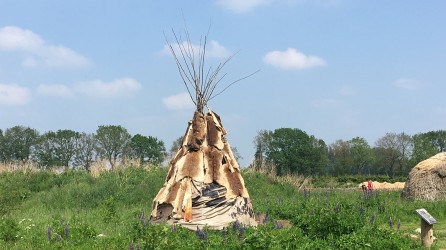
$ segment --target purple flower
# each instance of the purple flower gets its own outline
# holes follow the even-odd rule
[[[304,190],[304,198],[308,198],[309,193],[305,187]]]
[[[393,225],[393,221],[391,217],[390,218],[388,223],[391,228]]]
[[[177,230],[176,224],[173,224],[171,228],[171,230],[174,234]]]
[[[263,224],[267,224],[269,219],[269,215],[270,214],[266,213],[264,218],[262,222]]]
[[[283,225],[279,224],[276,220],[274,227],[274,229],[282,229],[283,227]]]
[[[222,232],[223,243],[226,244],[227,238],[226,240],[227,230],[225,227],[223,227]]]
[[[140,219],[142,225],[145,226],[146,226],[145,216],[144,209],[142,209],[142,211]]]
[[[359,210],[361,215],[365,214],[364,213],[364,208],[361,204],[360,210]]]
[[[207,232],[208,231],[203,230],[203,231],[199,229],[198,225],[197,228],[196,234],[199,239],[203,241],[207,240],[208,237]]]
[[[373,213],[370,220],[370,224],[373,224],[375,220],[375,214]]]
[[[397,230],[399,230],[401,226],[400,220],[398,220],[397,226]]]
[[[67,223],[64,229],[65,239],[68,239],[69,235],[69,228]]]
[[[62,237],[59,235],[57,235],[57,239],[56,239],[58,242],[62,241]]]
[[[129,243],[128,246],[128,250],[134,250],[134,246],[133,243]]]
[[[338,203],[335,208],[335,211],[338,215],[340,208],[339,203]]]
[[[47,233],[48,239],[50,242],[52,239],[52,227],[50,227],[52,226],[48,227]]]

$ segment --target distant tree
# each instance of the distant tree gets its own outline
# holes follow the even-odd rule
[[[236,147],[231,147],[232,152],[234,157],[237,162],[242,159],[243,159],[243,158]]]
[[[411,165],[415,165],[419,162],[428,158],[438,153],[446,151],[446,130],[440,130],[438,131],[432,131],[425,133],[420,133],[413,136],[413,152],[412,156]]]
[[[31,158],[31,152],[33,147],[36,143],[39,136],[37,130],[28,127],[22,126],[15,126],[5,130],[2,141],[3,141],[3,155],[4,161],[11,162],[19,162],[23,163]]]
[[[0,129],[0,162],[4,162],[6,161],[5,154],[5,148],[4,143],[5,145],[4,139],[3,130]]]
[[[332,167],[334,176],[335,175],[343,175],[350,174],[351,172],[351,168],[353,164],[353,161],[350,150],[350,145],[348,141],[341,140],[337,140],[329,146],[329,154],[330,164]]]
[[[167,164],[169,164],[168,162],[173,159],[180,148],[181,148],[182,144],[183,136],[181,136],[172,142],[172,145],[169,150],[167,154],[165,159],[167,162]]]
[[[141,165],[145,163],[160,164],[164,159],[166,155],[166,150],[163,141],[159,140],[155,137],[149,136],[148,137],[138,134],[132,137],[130,145],[132,153],[135,157],[139,158]]]
[[[76,152],[76,154],[74,158],[74,166],[80,166],[90,173],[91,170],[91,166],[94,161],[95,161],[97,153],[96,154],[97,143],[94,134],[88,134],[83,132],[82,134],[81,132],[78,142]]]
[[[76,155],[80,137],[80,133],[70,130],[59,130],[55,132],[50,131],[45,133],[39,138],[39,142],[36,146],[34,154],[35,155],[35,159],[39,164],[40,166],[45,167],[64,166],[66,171],[73,165],[73,162]]]
[[[131,136],[126,129],[121,126],[117,125],[108,125],[106,126],[99,126],[96,132],[97,145],[98,147],[97,149],[100,156],[108,161],[110,165],[112,170],[113,170],[119,160],[123,160],[127,155],[131,140]]]
[[[372,151],[371,148],[368,143],[364,138],[356,137],[349,141],[350,151],[352,159],[352,165],[354,173],[360,174],[364,174],[368,173],[370,174],[369,168],[371,164],[372,164],[374,160],[374,156]]]
[[[383,148],[380,150],[380,155],[375,156],[380,158],[380,163],[384,165],[384,169],[386,174],[393,176],[396,174],[401,175],[407,174],[408,170],[408,163],[412,154],[413,148],[413,142],[412,137],[404,133],[397,134],[395,133],[386,133],[386,135],[378,139],[375,143],[377,148]]]
[[[259,170],[262,169],[267,170],[268,167],[266,163],[266,156],[269,145],[271,141],[271,136],[272,132],[270,131],[264,130],[260,130],[257,135],[254,139],[253,141],[255,149],[255,152],[253,166],[255,170]]]
[[[288,128],[281,128],[274,130],[271,135],[271,140],[268,145],[266,152],[267,161],[272,163],[276,166],[278,175],[284,175],[289,173],[309,175],[314,174],[320,174],[318,171],[321,165],[326,164],[327,154],[326,156],[327,149],[321,150],[321,147],[326,144],[314,139],[301,130]]]

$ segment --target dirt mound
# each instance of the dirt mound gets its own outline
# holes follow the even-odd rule
[[[373,189],[383,190],[388,189],[403,189],[405,184],[405,182],[397,182],[393,183],[383,182],[381,183],[376,181],[372,181],[373,185]],[[361,182],[358,186],[360,189],[364,184],[367,188],[367,181],[362,183]]]

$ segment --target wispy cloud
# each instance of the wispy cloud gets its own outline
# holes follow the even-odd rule
[[[44,84],[38,86],[37,91],[39,94],[44,95],[59,97],[68,98],[73,98],[75,95],[74,91],[69,87],[65,85],[56,84],[50,85]]]
[[[137,81],[131,78],[123,78],[107,82],[100,80],[96,80],[81,82],[77,83],[72,86],[62,85],[58,84],[48,85],[40,85],[37,90],[39,94],[60,97],[66,98],[67,97],[85,96],[94,97],[106,98],[127,97],[137,92],[142,89],[142,85]]]
[[[393,85],[397,87],[402,89],[414,91],[412,90],[418,90],[422,88],[424,84],[421,82],[416,80],[404,78],[401,78],[394,81]]]
[[[0,51],[18,51],[25,52],[26,56],[21,65],[27,67],[67,68],[84,67],[91,64],[90,60],[86,57],[72,50],[61,45],[53,45],[46,42],[37,34],[32,31],[13,26],[7,26],[0,29]]]
[[[190,109],[194,107],[194,105],[188,93],[187,92],[183,92],[176,95],[169,96],[165,98],[162,99],[164,105],[167,109],[176,110],[183,110]]]
[[[267,53],[263,58],[263,63],[271,65],[275,67],[288,70],[289,69],[305,69],[314,67],[318,67],[327,65],[326,61],[319,57],[311,55],[306,55],[299,51],[293,48],[290,48],[285,51],[272,51]]]
[[[228,57],[232,55],[232,52],[228,49],[223,46],[216,41],[212,40],[206,44],[206,54],[205,56],[212,58],[223,58]],[[192,44],[191,47],[194,53],[195,58],[199,59],[198,58],[198,54],[201,49],[201,46],[197,44]],[[176,43],[171,44],[177,56],[181,56],[180,46]],[[165,54],[171,55],[171,51],[169,46],[166,44],[161,52]],[[189,48],[189,45],[185,40],[182,44],[183,47],[188,48]]]
[[[13,83],[11,84],[0,84],[0,106],[1,104],[12,105],[25,105],[31,101],[31,92],[28,88],[20,86],[17,84]]]
[[[338,93],[342,96],[348,97],[346,96],[353,96],[357,93],[356,92],[351,86],[347,85],[342,85],[338,92],[340,92]]]
[[[321,99],[316,99],[312,101],[312,106],[319,109],[334,109],[339,108],[343,106],[343,102],[337,99],[333,98],[319,98]]]
[[[256,7],[263,6],[267,5],[273,2],[273,0],[217,0],[216,3],[217,5],[222,7],[227,10],[237,13],[245,13],[250,11],[256,8]]]

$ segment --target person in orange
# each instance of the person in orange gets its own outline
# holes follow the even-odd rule
[[[371,191],[372,189],[373,191],[373,184],[371,180],[368,180],[367,185],[367,190]]]

